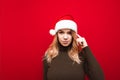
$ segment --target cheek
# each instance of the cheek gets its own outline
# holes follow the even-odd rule
[[[60,41],[61,40],[61,36],[59,34],[58,36],[58,41]]]
[[[72,41],[72,36],[69,36],[69,40]]]

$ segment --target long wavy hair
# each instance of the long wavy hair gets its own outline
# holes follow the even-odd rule
[[[71,48],[68,52],[69,57],[75,62],[77,62],[79,65],[81,61],[79,57],[79,53],[81,49],[79,45],[78,47],[78,44],[76,40],[77,36],[76,37],[76,32],[72,30],[71,29],[72,35],[71,33],[72,39]],[[58,42],[59,44],[57,37],[58,39],[57,34],[56,32],[56,35],[55,35],[53,40],[49,47],[48,48],[45,53],[45,58],[49,64],[50,62],[51,64],[52,59],[56,57],[59,53],[59,49]]]

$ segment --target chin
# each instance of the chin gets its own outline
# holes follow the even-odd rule
[[[68,44],[63,44],[62,46],[66,47],[70,45]]]

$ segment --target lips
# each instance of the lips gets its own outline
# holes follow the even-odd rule
[[[67,41],[63,41],[63,44],[67,44],[69,42]]]

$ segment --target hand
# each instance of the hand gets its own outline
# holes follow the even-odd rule
[[[81,36],[77,34],[78,38],[76,40],[79,46],[80,44],[82,48],[87,47],[88,46],[86,41],[84,37],[81,37]]]

